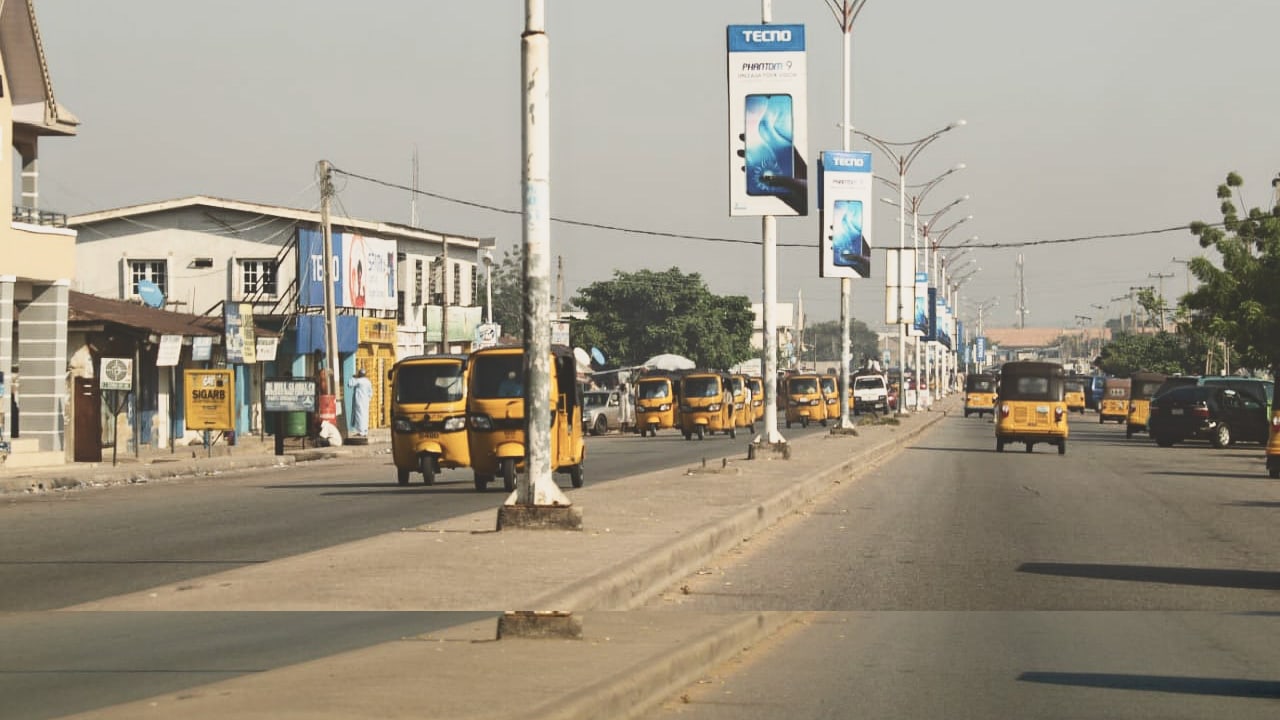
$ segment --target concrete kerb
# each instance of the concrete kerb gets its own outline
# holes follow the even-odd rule
[[[904,435],[893,435],[810,477],[780,488],[777,493],[756,505],[692,531],[687,535],[644,556],[608,569],[568,587],[557,590],[530,603],[534,608],[585,610],[630,610],[640,607],[673,582],[694,572],[708,559],[726,551],[742,540],[770,526],[801,505],[825,491],[838,480],[849,479],[869,470],[910,440],[944,417],[945,412],[926,417],[920,425],[908,428]],[[785,469],[790,460],[759,461],[763,466],[748,466],[745,472],[760,471],[760,467]],[[843,442],[844,438],[831,439],[823,436],[816,442]]]

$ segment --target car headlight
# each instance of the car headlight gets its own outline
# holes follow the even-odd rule
[[[401,417],[393,418],[392,428],[395,433],[408,433],[413,432],[413,423],[406,418]]]
[[[454,416],[445,420],[443,426],[443,430],[448,431],[457,431],[465,428],[466,420],[465,416]]]
[[[814,399],[809,401],[810,406],[811,405],[815,405],[815,406],[820,404],[820,400],[816,399]]]
[[[659,406],[657,411],[664,412],[670,410],[672,406],[668,403]]]
[[[720,403],[714,403],[707,406],[707,411],[712,412],[716,412],[720,410],[722,406]]]
[[[492,421],[489,415],[478,414],[469,416],[470,425],[472,429],[479,430],[492,430]]]

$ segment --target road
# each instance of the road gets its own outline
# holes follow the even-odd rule
[[[657,717],[717,718],[918,717],[1275,717],[1280,711],[1280,553],[1275,534],[1280,485],[1266,478],[1257,444],[1217,451],[1205,444],[1158,448],[1142,435],[1126,441],[1123,428],[1086,415],[1073,425],[1069,453],[1061,457],[1051,448],[996,454],[990,419],[950,417],[882,468],[837,491],[666,592],[651,608],[680,612],[795,611],[794,625],[672,700]]]
[[[506,497],[499,491],[475,493],[469,471],[447,471],[434,486],[398,486],[388,455],[209,477],[0,499],[0,648],[0,718],[51,718],[291,664],[473,621],[477,613],[386,612],[66,613],[55,609],[280,558],[492,508]],[[746,454],[747,437],[712,436],[698,443],[667,430],[656,438],[615,435],[588,439],[588,483],[618,482],[635,473]],[[826,432],[816,425],[807,432]]]

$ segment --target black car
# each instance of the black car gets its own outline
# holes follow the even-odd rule
[[[1266,443],[1268,439],[1269,423],[1264,406],[1253,397],[1224,387],[1204,386],[1183,386],[1168,391],[1152,399],[1148,424],[1149,435],[1162,447],[1168,447],[1177,442],[1192,439],[1209,440],[1215,447],[1222,448],[1229,446],[1237,440]]]

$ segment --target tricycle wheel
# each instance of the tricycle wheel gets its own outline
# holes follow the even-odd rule
[[[516,489],[516,479],[515,458],[502,458],[500,465],[500,470],[502,478],[504,491],[511,492]]]
[[[692,436],[692,433],[688,431],[683,431],[682,433],[684,438],[686,441],[691,440]]]
[[[996,440],[996,452],[1004,452],[1004,441],[998,438]]]
[[[736,439],[736,426],[731,426],[729,430],[729,435],[731,439]]]
[[[408,485],[410,477],[410,471],[406,469],[397,468],[397,478],[398,484],[403,485]]]
[[[1066,439],[1059,441],[1058,448],[1058,455],[1066,455]]]
[[[481,492],[485,491],[488,485],[494,477],[490,475],[483,475],[479,473],[474,473],[474,487],[476,491]]]
[[[583,487],[584,481],[583,468],[581,463],[578,464],[571,467],[569,472],[571,483],[574,488],[579,488]]]
[[[1033,452],[1034,447],[1034,443],[1028,442],[1027,441],[1025,448],[1025,452],[1029,453]]]
[[[700,441],[704,439],[704,431],[703,426],[699,425],[696,429],[696,433],[697,437]]]
[[[809,418],[807,417],[802,417],[801,422],[803,428],[807,428],[809,424]]]
[[[1280,479],[1280,466],[1268,468],[1268,474],[1271,479]]]
[[[419,470],[423,477],[423,481],[425,485],[433,485],[435,481],[436,471],[436,467],[434,459],[431,455],[423,453],[419,458]]]

